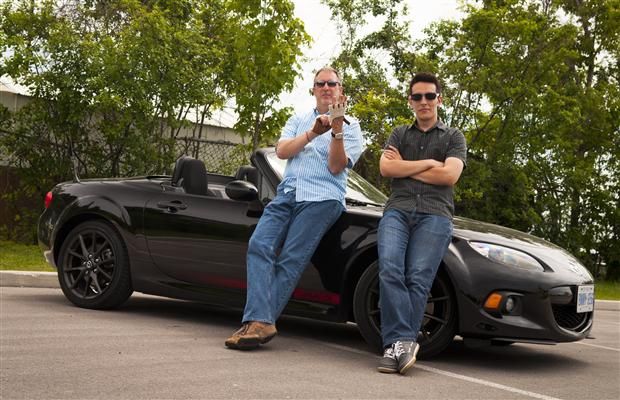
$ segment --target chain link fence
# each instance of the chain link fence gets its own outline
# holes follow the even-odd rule
[[[224,141],[212,141],[204,139],[194,138],[179,138],[177,141],[177,154],[182,155],[187,155],[203,161],[208,172],[231,176],[235,174],[239,166],[250,164],[251,151],[249,145],[235,143]]]

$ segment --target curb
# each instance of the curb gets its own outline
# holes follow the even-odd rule
[[[56,272],[13,271],[1,270],[0,273],[0,287],[24,287],[47,288],[60,288]],[[620,311],[620,301],[606,300],[595,300],[595,310]]]
[[[0,287],[24,287],[47,288],[60,288],[56,272],[46,272],[24,271],[0,271]]]
[[[620,301],[606,300],[595,300],[595,310],[619,311],[620,311]]]

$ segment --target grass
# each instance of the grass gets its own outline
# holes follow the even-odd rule
[[[595,284],[595,298],[601,300],[620,300],[620,281],[597,281]]]
[[[57,271],[52,267],[46,263],[41,250],[37,245],[30,245],[20,244],[8,241],[0,241],[0,270],[38,271]],[[620,281],[597,281],[595,285],[595,298],[601,300],[620,300]]]
[[[7,241],[0,241],[0,270],[38,271],[57,271],[45,261],[42,251],[37,245],[28,245]]]

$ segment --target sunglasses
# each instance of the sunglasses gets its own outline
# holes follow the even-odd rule
[[[326,84],[330,87],[332,88],[338,86],[336,85],[340,85],[340,82],[330,80],[328,81],[315,81],[314,83],[314,87],[317,88],[321,88]]]
[[[425,94],[420,93],[410,94],[410,98],[414,101],[421,101],[423,96],[426,100],[433,100],[437,98],[439,94],[434,92],[423,93]]]

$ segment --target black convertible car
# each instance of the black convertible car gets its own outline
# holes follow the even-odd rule
[[[114,308],[123,304],[134,291],[242,309],[245,301],[247,244],[266,203],[273,198],[286,162],[277,158],[273,149],[261,149],[252,156],[252,166],[240,166],[235,177],[207,173],[201,161],[187,157],[178,159],[172,176],[151,176],[135,178],[87,180],[61,183],[48,192],[38,228],[39,243],[48,262],[57,267],[60,285],[67,298],[77,306],[96,309]],[[453,237],[429,296],[420,336],[421,358],[436,355],[448,346],[456,335],[481,343],[508,344],[515,342],[548,343],[577,341],[586,337],[593,324],[594,294],[593,278],[577,259],[559,247],[536,237],[503,227],[456,217]],[[358,175],[351,171],[347,194],[347,210],[325,236],[292,296],[284,313],[332,321],[354,321],[365,339],[374,349],[380,349],[376,231],[386,197]]]

